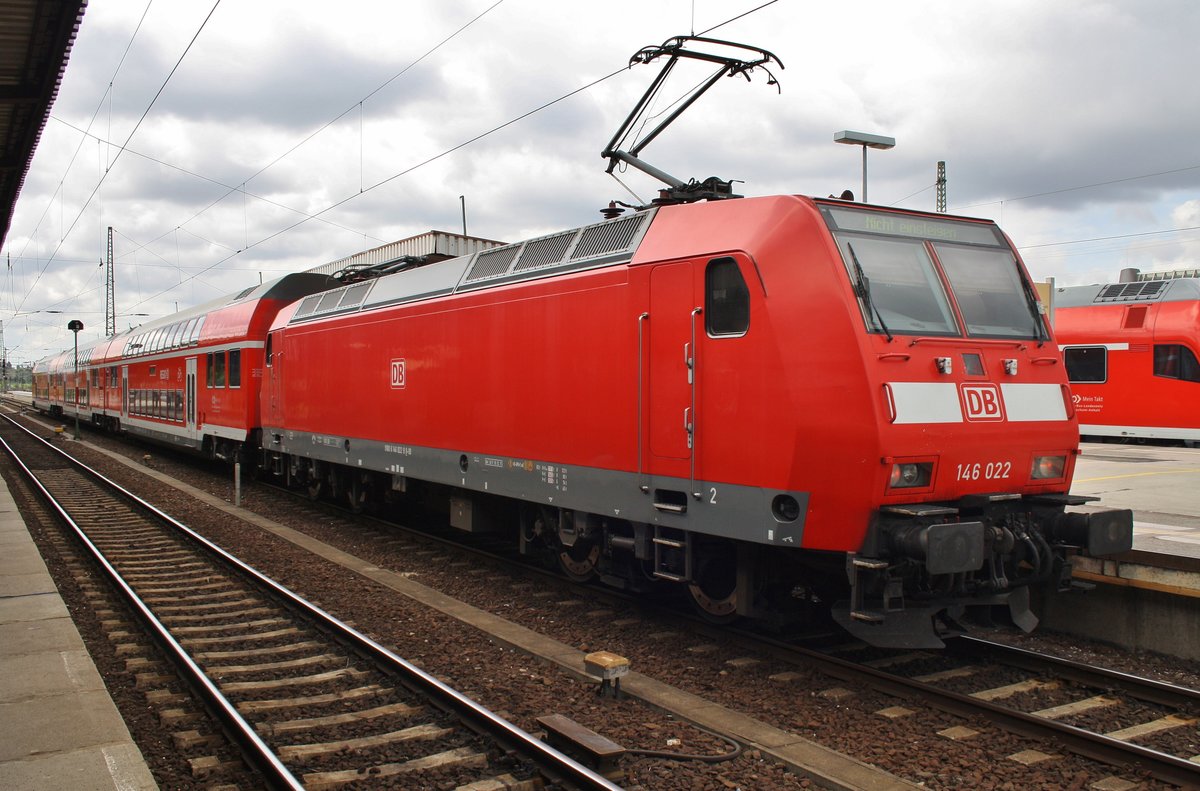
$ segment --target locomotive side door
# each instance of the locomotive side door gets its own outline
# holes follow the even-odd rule
[[[649,354],[647,376],[649,383],[648,435],[650,455],[662,459],[687,460],[691,458],[694,438],[695,416],[694,381],[695,342],[693,330],[695,311],[693,264],[687,262],[656,266],[652,271],[650,279]]]
[[[267,419],[272,426],[279,426],[283,412],[282,405],[281,371],[282,355],[274,348],[276,340],[275,333],[270,333],[267,337],[265,351],[265,364],[267,375],[267,402],[266,409]]]

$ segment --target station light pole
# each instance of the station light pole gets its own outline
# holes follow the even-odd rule
[[[844,130],[834,134],[834,142],[862,146],[862,203],[868,202],[867,187],[867,148],[873,148],[883,150],[890,149],[895,146],[895,139],[891,137]]]
[[[75,421],[74,435],[74,439],[78,441],[81,437],[79,419],[79,391],[78,368],[78,333],[84,329],[83,323],[78,320],[71,320],[68,325],[67,328],[74,333],[74,377],[73,381],[74,387]]]

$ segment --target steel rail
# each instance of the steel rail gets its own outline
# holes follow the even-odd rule
[[[1117,690],[1134,698],[1164,706],[1178,706],[1182,702],[1200,705],[1200,690],[1094,666],[1066,658],[1037,652],[976,637],[960,636],[947,641],[947,649],[957,655],[993,658],[1026,670],[1051,672],[1081,685]]]
[[[965,694],[958,693],[835,656],[814,648],[808,648],[743,630],[733,629],[728,631],[759,643],[772,655],[786,661],[796,662],[798,657],[819,671],[851,683],[858,683],[900,698],[921,700],[937,709],[965,717],[983,716],[999,728],[1046,742],[1059,744],[1073,753],[1114,766],[1137,765],[1156,779],[1186,788],[1200,788],[1200,764],[1138,745],[1006,707]],[[1173,685],[1142,679],[1147,682],[1146,690],[1158,685],[1160,695]],[[1097,668],[1097,677],[1114,678],[1124,674]],[[1188,702],[1194,701],[1196,692],[1183,687]],[[1181,700],[1175,699],[1165,705],[1179,705]]]
[[[1134,764],[1159,780],[1186,788],[1200,787],[1200,765],[1191,761],[1083,729],[921,682],[808,649],[792,647],[798,652],[825,666],[821,670],[850,682],[865,682],[878,689],[901,698],[918,697],[936,708],[965,717],[984,715],[994,724],[1004,729],[1048,742],[1061,744],[1072,752],[1110,765],[1123,766]]]
[[[455,690],[362,633],[309,602],[229,553],[150,503],[35,434],[6,416],[0,416],[88,475],[195,542],[212,555],[247,576],[332,633],[351,647],[369,656],[386,669],[396,673],[415,688],[510,748],[519,750],[552,778],[574,784],[577,788],[621,791],[620,787]],[[154,627],[156,634],[160,631],[173,652],[190,671],[196,673],[203,689],[218,698],[219,711],[230,716],[238,734],[246,730],[251,743],[270,754],[269,764],[277,765],[282,772],[288,772],[228,700],[222,695],[129,587],[44,487],[37,481],[38,488],[96,556],[109,575]],[[37,478],[17,458],[13,450],[0,437],[0,443],[35,482]],[[302,789],[302,785],[288,773],[289,783],[283,787]]]

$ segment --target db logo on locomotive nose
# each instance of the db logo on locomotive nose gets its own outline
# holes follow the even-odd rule
[[[1004,419],[1003,410],[999,389],[995,384],[965,384],[960,386],[960,397],[965,416],[968,421],[1000,421]]]
[[[406,362],[404,358],[391,360],[391,388],[396,389],[401,389],[405,388],[406,380]]]

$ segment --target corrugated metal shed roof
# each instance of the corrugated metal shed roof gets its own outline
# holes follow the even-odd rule
[[[350,267],[369,266],[392,262],[407,256],[417,257],[434,255],[449,258],[472,254],[481,250],[502,246],[502,242],[448,232],[432,230],[428,232],[396,241],[325,264],[307,271],[332,275]]]
[[[6,238],[15,205],[51,106],[55,99],[86,4],[86,0],[0,0],[0,246]]]

